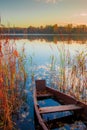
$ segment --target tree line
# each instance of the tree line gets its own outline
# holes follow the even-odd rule
[[[28,34],[87,34],[87,25],[81,25],[73,26],[72,24],[68,24],[65,26],[59,26],[56,24],[54,25],[46,25],[44,28],[43,26],[37,27],[30,26],[26,28],[16,27],[0,27],[0,33],[9,33],[16,34],[14,33],[19,34],[25,34],[23,33]]]

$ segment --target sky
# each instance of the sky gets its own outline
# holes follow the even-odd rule
[[[87,0],[0,0],[0,15],[2,24],[4,24],[6,26],[15,26],[20,27],[39,26],[52,25],[56,24],[60,25],[71,24],[69,23],[77,25],[78,24],[86,24],[87,26]]]

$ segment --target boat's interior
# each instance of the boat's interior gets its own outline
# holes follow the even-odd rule
[[[83,109],[80,105],[79,107],[76,102],[74,104],[74,100],[71,100],[71,103],[67,103],[66,105],[66,102],[54,92],[54,94],[52,90],[51,92],[46,86],[46,84],[45,80],[38,80],[40,81],[36,81],[36,95],[38,107],[39,113],[46,124],[49,128],[50,129],[54,129],[56,130],[56,128],[64,127],[68,126],[66,127],[72,127],[70,126],[75,124],[75,125],[80,123],[84,128],[85,126],[83,125],[85,125],[81,120],[80,114],[78,113],[81,113]]]

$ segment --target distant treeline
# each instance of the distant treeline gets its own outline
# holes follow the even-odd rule
[[[27,28],[13,27],[0,27],[0,33],[5,33],[20,34],[87,34],[87,26],[85,25],[80,25],[74,26],[71,24],[69,24],[65,26],[59,26],[56,24],[54,25],[46,25],[44,28],[43,26],[37,27],[30,26]]]

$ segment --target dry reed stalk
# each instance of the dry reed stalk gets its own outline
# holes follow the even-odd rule
[[[23,100],[22,98],[24,93],[23,89],[25,89],[26,75],[26,74],[23,62],[22,62],[23,60],[23,57],[20,57],[16,48],[15,45],[11,45],[9,44],[9,40],[10,39],[6,38],[4,43],[2,44],[1,42],[0,51],[0,56],[1,54],[0,61],[0,82],[1,80],[0,85],[1,89],[0,91],[0,95],[2,94],[2,97],[0,96],[0,101],[3,103],[1,104],[0,105],[1,109],[2,107],[2,111],[0,111],[0,129],[2,126],[3,130],[13,130],[14,126],[14,123],[12,117],[13,119],[13,113],[15,114],[20,106],[22,105],[22,100]],[[21,78],[24,78],[23,83],[22,89],[21,87],[20,89],[19,81],[21,81]],[[18,73],[17,70],[16,65],[19,64],[20,67],[21,65],[21,68],[18,68]],[[23,77],[19,76],[19,77],[17,76],[21,74],[19,73],[21,73]],[[20,62],[19,58],[20,59],[22,60],[21,62]],[[17,62],[18,60],[18,64]],[[22,96],[21,94],[22,92]]]

